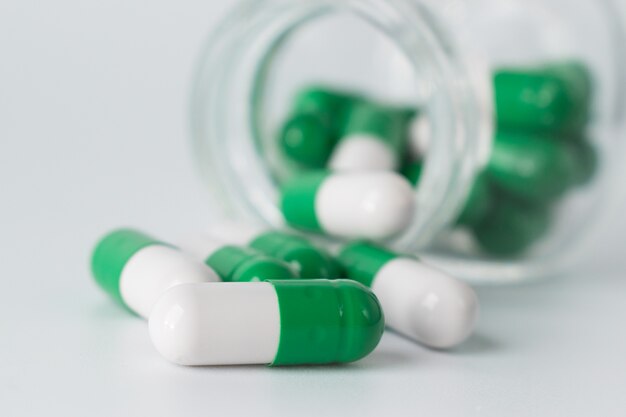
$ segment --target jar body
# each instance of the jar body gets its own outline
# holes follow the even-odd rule
[[[289,112],[293,94],[310,84],[326,84],[359,92],[383,102],[412,106],[419,109],[407,150],[423,165],[415,193],[416,214],[407,230],[384,243],[398,250],[418,254],[451,273],[475,281],[510,282],[552,274],[566,266],[584,250],[591,228],[612,195],[611,183],[617,176],[615,159],[624,154],[620,140],[624,133],[623,84],[619,75],[625,61],[621,47],[623,23],[608,2],[584,1],[574,5],[562,0],[540,1],[502,1],[359,0],[349,1],[265,0],[243,4],[225,21],[202,55],[192,99],[192,125],[195,156],[216,200],[217,215],[283,227],[285,222],[279,208],[279,189],[282,182],[306,170],[286,160],[277,145],[276,135]],[[517,170],[510,175],[510,155],[533,154],[518,164],[523,172],[547,154],[561,155],[551,142],[557,141],[571,147],[571,138],[583,140],[593,158],[592,173],[547,202],[529,204],[528,194],[534,195],[554,176],[551,172],[536,186],[527,182],[516,188]],[[587,104],[580,122],[558,124],[561,105],[550,109],[550,92],[573,73],[583,74],[572,84],[577,87],[589,80]],[[497,202],[481,216],[491,220],[490,228],[464,225],[461,219],[477,185],[486,174],[497,187],[515,191],[513,200],[495,191]],[[493,252],[508,245],[514,232],[526,236],[536,229],[536,236],[522,251]],[[507,86],[532,85],[528,78],[541,79],[548,87],[509,90]],[[539,115],[532,114],[532,108],[541,108]],[[534,104],[530,110],[519,103]],[[547,141],[549,150],[539,152]]]

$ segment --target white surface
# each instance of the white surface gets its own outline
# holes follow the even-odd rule
[[[386,263],[376,275],[372,283],[372,289],[378,298],[384,310],[386,325],[403,334],[428,346],[439,348],[449,348],[457,345],[468,337],[474,327],[477,318],[479,306],[475,293],[468,285],[418,261],[407,258],[396,258]]]
[[[341,139],[334,149],[330,159],[329,166],[331,170],[338,171],[386,171],[396,170],[398,163],[398,159],[390,147],[384,143],[384,140],[371,135],[363,134],[354,134]]]
[[[141,316],[147,318],[154,304],[162,293],[174,286],[184,283],[217,282],[221,279],[212,269],[193,257],[177,249],[160,245],[150,245],[138,251],[131,257],[122,270],[120,278],[120,293],[127,306]]]
[[[332,174],[327,177],[318,188],[315,200],[315,212],[322,229],[331,235],[354,239],[364,238],[376,240],[391,237],[407,227],[411,220],[414,211],[413,198],[413,190],[407,180],[394,172],[345,172]]]
[[[280,315],[277,293],[270,283],[256,282],[250,283],[191,284],[178,286],[165,293],[155,305],[150,317],[149,324],[150,336],[155,347],[167,360],[182,365],[208,365],[267,364],[273,361],[277,353],[280,340]]]
[[[481,315],[475,335],[451,353],[430,351],[388,332],[377,350],[362,362],[338,367],[272,369],[255,366],[186,369],[163,360],[151,345],[146,322],[123,311],[98,289],[89,275],[88,257],[99,236],[119,225],[133,226],[167,238],[210,222],[210,197],[193,172],[186,133],[186,108],[189,77],[196,51],[210,26],[220,18],[228,1],[183,0],[178,2],[69,0],[48,1],[12,0],[0,4],[0,50],[3,58],[0,67],[0,245],[2,256],[2,296],[0,304],[0,415],[4,417],[219,416],[380,416],[587,417],[622,417],[626,408],[626,330],[626,258],[624,254],[626,227],[621,209],[606,237],[598,241],[589,266],[576,275],[531,285],[480,289]]]

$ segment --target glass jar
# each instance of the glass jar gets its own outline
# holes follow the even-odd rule
[[[295,93],[308,85],[321,83],[362,93],[383,101],[417,108],[419,116],[412,127],[415,149],[427,143],[420,179],[415,189],[415,214],[408,229],[384,243],[399,251],[414,253],[445,270],[470,281],[504,283],[552,275],[575,263],[594,241],[593,233],[614,196],[625,128],[625,39],[623,10],[610,1],[586,0],[275,0],[253,0],[240,3],[221,24],[201,56],[191,102],[193,150],[203,176],[211,190],[217,216],[260,222],[272,227],[285,226],[279,206],[280,183],[302,170],[284,159],[276,139]],[[558,137],[565,143],[572,137],[586,137],[593,154],[593,173],[576,187],[541,205],[542,217],[538,219],[524,211],[511,229],[493,226],[504,237],[527,233],[541,222],[542,236],[518,254],[493,254],[480,248],[468,227],[459,226],[457,221],[481,176],[499,154],[498,136],[519,135]],[[523,77],[548,76],[572,65],[582,76],[574,85],[586,84],[592,93],[583,120],[576,128],[553,128],[555,114],[539,115],[535,123],[547,123],[545,132],[526,131],[514,115],[503,122],[507,98],[507,83]],[[546,81],[540,89],[517,91],[518,99],[541,107],[549,101],[555,84]],[[494,223],[505,203],[496,203],[486,217]],[[502,124],[513,127],[502,135]],[[512,155],[519,154],[513,139]],[[506,165],[506,154],[498,163]]]

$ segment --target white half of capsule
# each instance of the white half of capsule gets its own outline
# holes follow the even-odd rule
[[[336,171],[386,171],[384,170],[392,171],[398,169],[398,155],[380,138],[366,134],[353,134],[340,140],[336,146],[331,156],[329,163],[329,169]]]
[[[164,293],[155,305],[149,320],[149,330],[152,341],[157,351],[169,361],[182,365],[223,365],[246,364],[268,364],[273,362],[279,347],[280,337],[280,314],[277,294],[271,283],[255,282],[253,283],[230,283],[188,284],[175,287]]]
[[[138,251],[131,257],[122,270],[119,283],[121,296],[127,306],[142,317],[147,318],[154,304],[163,292],[174,286],[185,283],[194,283],[219,281],[218,275],[209,267],[191,256],[171,247],[162,245],[150,245]]]
[[[464,341],[472,332],[478,315],[478,302],[475,292],[466,284],[420,262],[409,258],[396,258],[383,266],[373,280],[372,289],[378,298],[384,311],[386,324],[394,330],[425,345],[436,348],[450,348]]]
[[[412,219],[414,208],[414,202],[413,189],[406,179],[394,172],[354,172],[331,175],[322,183],[317,192],[315,203],[315,208],[317,219],[323,230],[332,235],[348,238],[383,239],[393,236],[407,227]]]

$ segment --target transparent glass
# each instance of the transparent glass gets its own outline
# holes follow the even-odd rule
[[[216,215],[285,227],[279,207],[279,185],[302,169],[283,158],[276,139],[295,93],[308,85],[320,83],[361,92],[379,100],[419,108],[419,133],[428,138],[421,177],[415,189],[415,214],[409,228],[384,243],[399,251],[419,254],[422,258],[462,278],[477,282],[507,283],[552,275],[574,264],[595,240],[593,232],[611,202],[620,172],[619,160],[623,155],[625,81],[623,10],[610,1],[520,0],[256,0],[240,3],[224,20],[203,51],[194,84],[191,107],[193,150],[202,174],[212,193]],[[583,133],[592,142],[598,162],[593,179],[550,205],[550,230],[521,255],[500,257],[478,249],[468,230],[454,225],[475,183],[489,164],[496,132],[493,74],[498,68],[535,66],[544,62],[575,62],[583,64],[593,79],[593,98],[590,118]],[[338,242],[326,238],[323,242],[332,245]]]

